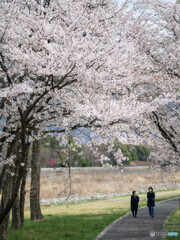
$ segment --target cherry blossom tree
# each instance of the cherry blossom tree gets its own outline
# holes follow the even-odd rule
[[[130,1],[130,6],[128,10],[132,13],[129,20],[129,24],[136,26],[136,28],[130,28],[129,37],[134,41],[141,56],[137,55],[136,59],[140,63],[136,65],[137,70],[136,74],[140,76],[142,80],[141,84],[135,86],[138,88],[143,88],[140,97],[142,101],[151,101],[158,96],[162,98],[166,96],[174,94],[175,98],[169,98],[169,103],[165,103],[158,109],[150,114],[145,114],[141,122],[136,123],[136,132],[145,136],[146,141],[150,144],[156,146],[156,151],[151,156],[155,161],[156,165],[165,166],[169,166],[173,168],[179,166],[179,148],[180,144],[179,139],[180,128],[179,115],[179,100],[180,78],[180,70],[179,65],[180,53],[179,49],[180,41],[180,5],[172,2],[159,0],[155,1],[144,1],[138,0],[136,1]],[[152,78],[151,82],[145,80],[148,78]]]
[[[94,0],[90,2],[86,0],[49,0],[43,1],[29,0],[23,1],[19,0],[13,1],[5,0],[0,2],[0,117],[1,121],[0,144],[1,151],[7,143],[8,145],[6,156],[0,155],[0,162],[2,169],[0,180],[0,192],[4,191],[8,185],[7,198],[1,198],[0,218],[2,239],[7,239],[8,215],[17,197],[23,176],[27,169],[27,154],[31,143],[40,139],[43,134],[59,133],[57,137],[64,145],[68,144],[68,136],[76,129],[91,129],[91,147],[104,143],[110,143],[117,139],[121,141],[134,143],[142,140],[142,136],[135,134],[136,123],[135,119],[141,119],[147,114],[155,111],[161,106],[177,99],[178,70],[178,55],[175,51],[175,47],[179,40],[173,34],[173,28],[162,31],[159,39],[154,38],[156,32],[167,27],[161,18],[161,14],[152,21],[147,20],[149,8],[143,18],[133,9],[129,6],[127,1],[121,6],[111,0]],[[166,14],[171,17],[173,5],[168,4],[168,8],[171,14]],[[123,158],[122,154],[119,152],[114,156]],[[128,11],[135,12],[129,18]],[[174,16],[177,21],[178,7]],[[101,156],[101,162],[108,160]],[[151,24],[148,28],[142,26]],[[93,153],[98,154],[95,148]],[[162,2],[158,0],[160,7]]]
[[[18,190],[27,167],[27,154],[30,144],[34,141],[40,139],[42,132],[52,132],[67,133],[71,130],[81,127],[100,126],[103,114],[103,107],[106,102],[107,89],[111,86],[112,90],[116,88],[117,77],[127,68],[128,62],[126,56],[129,52],[124,47],[123,33],[121,40],[117,35],[123,32],[121,18],[122,9],[110,1],[94,1],[90,3],[86,1],[53,1],[41,2],[35,1],[1,1],[0,12],[1,19],[0,24],[0,56],[1,104],[0,108],[1,124],[0,141],[2,149],[8,142],[8,150],[5,157],[1,155],[1,164],[3,168],[1,175],[1,190],[8,189],[8,198],[1,197],[0,223],[2,228],[1,235],[3,239],[7,239],[8,219],[8,213],[18,195]],[[118,81],[119,90],[126,89],[124,85],[129,83],[131,79]],[[97,107],[89,105],[98,103]],[[118,59],[116,67],[113,63]],[[34,130],[38,129],[37,135]],[[3,222],[6,217],[7,222]]]

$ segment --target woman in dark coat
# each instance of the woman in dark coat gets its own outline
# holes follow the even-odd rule
[[[153,188],[151,187],[148,188],[147,199],[147,205],[149,208],[149,213],[150,217],[154,217],[154,213],[155,201],[155,193],[153,192]]]
[[[136,191],[134,191],[132,192],[131,201],[131,210],[134,218],[135,216],[136,218],[138,208],[139,198],[136,194]]]

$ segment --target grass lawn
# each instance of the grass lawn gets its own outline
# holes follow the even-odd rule
[[[167,232],[178,232],[178,236],[176,237],[167,237],[168,240],[172,239],[175,240],[180,240],[180,208],[177,208],[176,210],[172,212],[168,220],[167,228]]]
[[[20,230],[12,231],[10,226],[9,240],[93,240],[102,230],[116,219],[130,211],[130,196],[123,196],[104,200],[100,200],[86,203],[76,204],[70,204],[69,209],[65,206],[59,206],[42,208],[43,216],[44,214],[45,219],[41,221],[33,221],[29,220],[30,215],[29,208],[25,212],[25,228]],[[178,196],[180,195],[180,189],[169,191],[162,191],[156,192],[156,202]],[[140,207],[146,206],[146,194],[139,194],[140,200]]]

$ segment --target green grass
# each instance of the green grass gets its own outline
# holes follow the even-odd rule
[[[113,213],[111,214],[104,214],[92,215],[94,214],[85,215],[59,216],[46,216],[46,219],[43,221],[35,222],[28,220],[25,221],[25,226],[26,224],[25,230],[10,231],[9,238],[11,240],[25,240],[29,239],[34,240],[75,240],[75,239],[80,240],[91,240],[95,238],[101,231],[104,228],[121,215]]]
[[[29,220],[30,215],[29,208],[25,212],[25,228],[20,230],[12,230],[10,226],[9,236],[9,240],[93,240],[104,228],[110,224],[119,217],[124,215],[130,211],[130,196],[123,196],[121,197],[112,198],[104,200],[93,201],[86,203],[82,203],[75,205],[73,204],[68,207],[64,206],[48,207],[42,209],[43,214],[45,219],[41,221],[33,221]],[[180,188],[172,191],[164,191],[156,192],[156,202],[178,196],[180,195]],[[146,206],[146,194],[139,194],[140,200],[140,207]]]
[[[166,238],[169,240],[180,240],[180,208],[178,208],[172,212],[168,220],[167,227],[167,232],[178,232],[178,236],[176,237],[174,237],[170,236]]]

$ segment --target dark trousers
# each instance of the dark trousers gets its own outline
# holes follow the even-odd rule
[[[137,214],[137,210],[139,209],[135,208],[133,209],[132,210],[133,216],[136,216]]]
[[[152,207],[149,207],[149,214],[150,216],[154,215],[154,207],[150,206]]]

